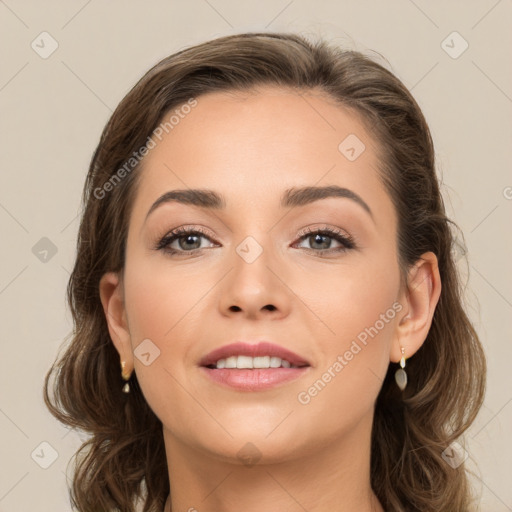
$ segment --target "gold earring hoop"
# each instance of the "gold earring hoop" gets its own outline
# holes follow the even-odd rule
[[[405,348],[401,347],[401,350],[402,356],[399,363],[400,364],[400,368],[395,372],[395,380],[397,384],[401,391],[404,391],[407,385],[407,375],[404,369],[405,367]]]
[[[131,375],[131,370],[130,372],[126,372],[125,367],[126,367],[126,363],[125,361],[121,361],[121,373],[122,377],[125,382],[124,387],[123,385],[122,390],[125,394],[130,392],[130,387],[128,381],[130,379]]]

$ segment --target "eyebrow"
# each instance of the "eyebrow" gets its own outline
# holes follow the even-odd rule
[[[310,186],[299,188],[286,189],[281,198],[280,205],[283,208],[293,208],[307,205],[320,200],[333,197],[350,199],[359,205],[373,218],[373,214],[367,203],[357,194],[349,189],[334,185],[318,187]],[[175,202],[182,204],[190,205],[213,210],[221,210],[226,208],[226,201],[223,195],[216,192],[210,189],[185,189],[183,190],[174,190],[166,192],[155,201],[150,208],[146,216],[146,220],[153,211],[163,204]]]

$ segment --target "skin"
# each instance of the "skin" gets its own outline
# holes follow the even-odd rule
[[[436,256],[429,252],[407,272],[407,286],[401,287],[396,245],[397,215],[378,174],[378,148],[357,116],[314,91],[299,93],[273,86],[242,93],[212,93],[198,97],[198,105],[146,155],[129,225],[124,274],[106,273],[100,283],[101,298],[113,342],[128,371],[134,370],[148,404],[162,422],[171,491],[166,510],[208,512],[255,511],[383,511],[370,486],[370,443],[374,404],[390,362],[398,362],[404,346],[406,358],[412,357],[426,339],[441,288]],[[236,340],[270,340],[306,358],[312,364],[304,376],[269,391],[248,392],[227,389],[206,378],[198,366],[199,359],[216,348]],[[296,398],[325,373],[365,328],[372,326],[395,302],[402,309],[355,355],[307,405]],[[282,192],[291,187],[337,185],[354,191],[370,206],[374,218],[349,198],[329,198],[295,208],[279,207]],[[225,196],[226,209],[214,211],[176,203],[162,204],[145,220],[151,205],[166,191],[190,188],[212,189]],[[192,256],[187,253],[186,236],[171,245],[184,254],[173,255],[154,248],[163,235],[178,227],[203,228],[209,237],[199,238],[202,249]],[[300,237],[302,228],[320,228],[334,227],[354,237],[356,248],[333,252],[342,244],[329,237],[331,253],[321,258],[314,237]],[[349,161],[337,147],[350,134],[356,134],[367,148],[355,161]],[[253,263],[247,263],[236,251],[237,246],[250,235],[264,251]],[[132,353],[144,339],[149,339],[161,352],[147,367]],[[259,459],[250,465],[244,459],[253,449]]]

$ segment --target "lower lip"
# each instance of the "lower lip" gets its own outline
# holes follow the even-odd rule
[[[254,369],[213,369],[206,367],[201,367],[208,377],[219,384],[242,391],[259,391],[273,388],[301,377],[311,367],[290,368]]]

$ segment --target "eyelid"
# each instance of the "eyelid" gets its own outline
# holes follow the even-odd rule
[[[298,232],[296,240],[290,245],[293,247],[303,239],[307,239],[308,235],[321,234],[329,237],[337,241],[342,246],[336,248],[320,249],[318,250],[306,247],[301,249],[321,255],[344,252],[357,247],[353,236],[346,231],[340,228],[322,224],[323,225],[309,226],[302,229]],[[215,236],[212,236],[210,230],[202,226],[192,225],[183,225],[168,231],[163,237],[159,237],[153,249],[171,253],[169,254],[192,255],[207,248],[199,248],[188,251],[169,248],[170,244],[184,236],[196,234],[207,239],[214,244],[219,244],[215,240]]]
[[[319,250],[304,248],[305,249],[320,254],[340,252],[358,248],[355,238],[348,232],[340,228],[322,224],[324,225],[310,226],[301,230],[298,235],[298,240],[291,245],[294,245],[302,239],[307,239],[308,235],[323,234],[337,241],[342,247]]]
[[[155,250],[163,250],[171,253],[175,250],[167,248],[172,238],[172,242],[184,236],[191,234],[198,234],[209,240],[210,242],[215,243],[215,238],[208,229],[201,226],[193,225],[184,225],[167,231],[165,235],[158,237],[154,247]],[[175,251],[175,253],[191,254],[202,250],[201,248],[188,251]]]
[[[348,239],[352,239],[352,237],[347,231],[337,227],[331,226],[327,224],[319,224],[321,225],[308,226],[302,229],[298,232],[298,236],[301,237],[311,234],[314,234],[318,232],[326,232],[336,234],[344,237]]]

